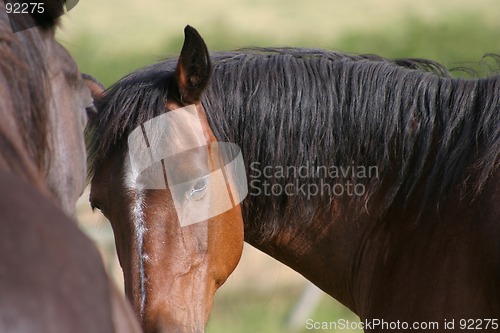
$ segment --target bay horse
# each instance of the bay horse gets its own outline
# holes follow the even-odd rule
[[[261,48],[209,54],[201,37],[192,27],[186,27],[184,44],[180,56],[140,69],[117,82],[97,100],[98,115],[91,123],[90,167],[92,207],[101,209],[114,229],[116,246],[125,277],[126,290],[146,332],[203,332],[215,290],[236,266],[244,240],[297,271],[358,315],[365,332],[400,331],[429,327],[442,331],[453,324],[456,330],[467,331],[480,326],[484,331],[497,331],[500,311],[500,190],[500,76],[475,79],[452,78],[444,66],[425,59],[387,59],[372,55],[354,55],[315,49],[285,48]],[[186,104],[195,104],[207,136],[222,142],[233,142],[240,146],[246,168],[250,194],[238,209],[200,224],[180,227],[169,190],[143,190],[129,181],[127,136],[143,123]]]
[[[64,1],[54,1],[46,5],[43,17],[20,15],[7,16],[4,4],[0,4],[0,156],[0,224],[2,228],[0,235],[0,332],[137,332],[141,331],[129,306],[110,283],[97,250],[73,220],[76,202],[85,187],[86,163],[84,131],[87,121],[87,112],[95,111],[91,94],[71,56],[54,38],[57,19],[63,11]]]

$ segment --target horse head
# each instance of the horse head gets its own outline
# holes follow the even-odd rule
[[[210,312],[215,292],[231,273],[240,259],[243,243],[243,224],[239,205],[233,200],[229,207],[214,213],[213,209],[222,202],[219,194],[231,189],[231,177],[221,171],[220,148],[208,122],[201,100],[210,78],[211,66],[206,45],[196,30],[188,26],[185,30],[185,41],[175,68],[166,68],[160,77],[152,77],[150,82],[142,84],[132,76],[122,81],[100,98],[97,117],[92,121],[94,154],[111,141],[108,154],[100,159],[99,166],[92,177],[90,201],[93,207],[99,208],[112,224],[119,260],[124,272],[126,294],[132,302],[146,332],[203,332]],[[105,132],[122,127],[111,119],[122,122],[116,113],[129,112],[135,123],[129,130],[120,133],[118,140],[106,140]],[[138,168],[135,163],[141,164],[146,159],[145,166]],[[219,182],[211,175],[218,172]],[[138,137],[139,143],[134,144],[133,136]],[[121,94],[129,98],[122,99]],[[134,160],[134,154],[140,157]]]

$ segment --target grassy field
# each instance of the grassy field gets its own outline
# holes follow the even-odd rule
[[[419,57],[433,59],[453,68],[479,62],[485,53],[500,53],[500,1],[496,0],[377,0],[340,1],[328,0],[270,0],[213,0],[209,1],[195,0],[174,1],[152,0],[145,2],[126,0],[88,0],[80,2],[74,10],[64,17],[63,28],[58,35],[59,40],[68,48],[77,61],[82,71],[94,75],[107,86],[133,70],[179,52],[183,39],[182,29],[187,23],[196,27],[204,38],[210,50],[226,50],[249,46],[288,46],[317,47],[356,53],[378,54],[387,57]],[[218,294],[207,332],[270,333],[287,333],[284,323],[306,282],[295,273],[254,250],[248,249],[235,273]],[[81,225],[99,244],[110,271],[120,285],[121,273],[113,252],[112,233],[103,218],[89,211],[84,197],[79,207]],[[325,295],[310,317],[321,322],[340,319],[356,320],[355,315]]]
[[[290,331],[285,324],[291,309],[299,296],[298,289],[279,288],[271,292],[256,292],[253,290],[244,290],[234,293],[225,293],[216,297],[214,310],[212,314],[212,318],[209,322],[206,333],[231,333],[285,333]],[[309,318],[317,322],[328,322],[341,319],[358,322],[360,319],[351,312],[325,296],[313,312]],[[305,321],[303,327],[297,329],[297,333],[308,332]],[[351,333],[358,332],[363,332],[360,330],[350,330]]]
[[[108,85],[135,69],[179,52],[183,39],[183,26],[190,24],[197,28],[211,50],[225,50],[248,46],[292,46],[317,47],[357,53],[373,53],[388,57],[420,57],[433,59],[449,66],[480,60],[483,54],[491,52],[500,53],[500,0],[423,0],[418,2],[407,0],[360,0],[353,2],[322,0],[301,1],[297,0],[252,1],[204,0],[174,1],[152,0],[145,2],[136,2],[128,0],[81,1],[65,18],[59,38],[75,57],[83,71],[95,76]]]

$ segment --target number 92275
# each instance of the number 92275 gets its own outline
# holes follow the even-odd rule
[[[15,3],[6,2],[5,5],[6,13],[9,14],[31,14],[36,13],[40,14],[44,13],[45,9],[44,7],[44,3],[31,2]]]

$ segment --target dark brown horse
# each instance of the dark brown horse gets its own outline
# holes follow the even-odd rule
[[[98,103],[99,115],[93,124],[91,204],[102,210],[113,226],[120,261],[124,271],[127,296],[132,300],[146,332],[203,332],[214,291],[231,271],[240,255],[243,229],[244,240],[296,270],[359,315],[367,332],[396,331],[429,327],[442,331],[452,325],[461,332],[480,325],[484,331],[497,331],[500,311],[500,175],[500,77],[462,79],[450,78],[446,69],[432,61],[411,59],[389,60],[374,56],[355,56],[327,51],[303,49],[260,49],[213,54],[211,76],[208,80],[209,56],[200,36],[189,26],[181,55],[130,74],[108,90]],[[143,190],[134,188],[128,167],[127,138],[141,124],[179,106],[194,103],[208,133],[213,132],[218,141],[239,144],[245,161],[250,194],[242,204],[243,224],[235,210],[230,218],[180,228],[169,190]]]
[[[9,23],[3,2],[0,6],[0,222],[2,229],[0,236],[0,332],[139,332],[138,327],[128,306],[110,283],[104,269],[98,252],[93,244],[79,229],[70,216],[74,215],[76,201],[85,187],[86,157],[83,132],[87,121],[87,111],[94,107],[91,95],[72,58],[54,38],[56,19],[62,12],[63,1],[55,1],[45,7],[45,16],[37,28],[37,17],[13,15]],[[13,33],[11,29],[24,31]]]

